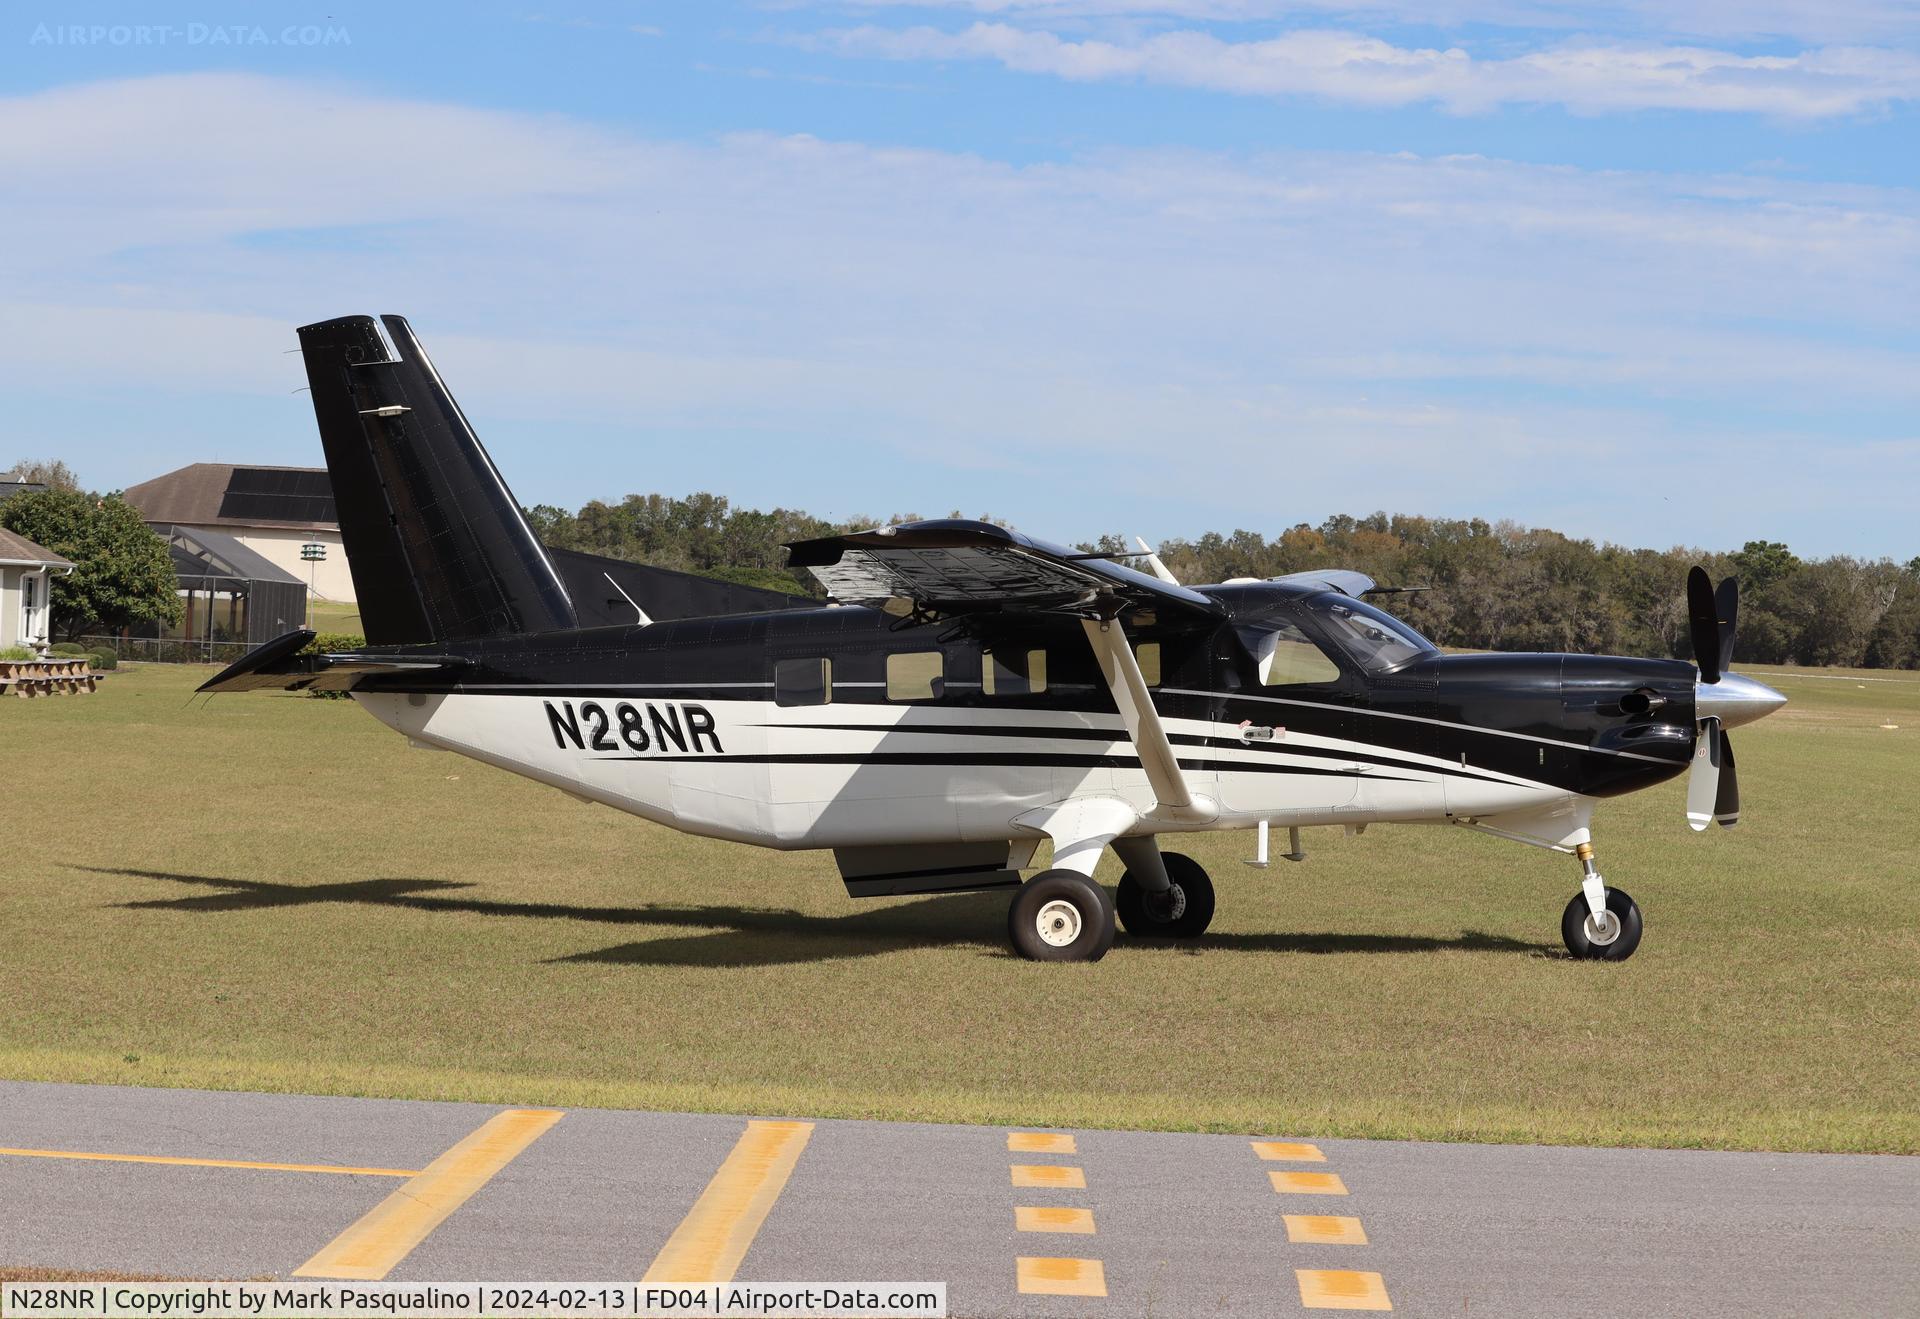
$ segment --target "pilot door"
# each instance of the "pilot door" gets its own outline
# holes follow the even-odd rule
[[[1357,675],[1295,618],[1278,616],[1219,630],[1212,648],[1219,792],[1222,805],[1237,813],[1257,813],[1276,820],[1335,812],[1356,806],[1363,766],[1354,753],[1356,709],[1364,691]]]

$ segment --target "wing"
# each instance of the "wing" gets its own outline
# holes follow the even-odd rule
[[[836,601],[874,604],[905,598],[923,613],[951,614],[1009,609],[1065,613],[1086,617],[1111,617],[1124,609],[1146,604],[1197,619],[1221,617],[1225,610],[1206,595],[1096,556],[1088,556],[990,523],[954,519],[921,521],[790,544],[790,566],[809,568]]]
[[[301,654],[316,636],[311,630],[293,631],[252,650],[197,689],[201,694],[269,689],[296,690],[349,690],[363,677],[375,674],[416,673],[462,665],[468,661],[456,656],[424,654],[378,654],[358,652],[323,654]]]
[[[1276,583],[1293,585],[1316,586],[1340,592],[1357,599],[1376,588],[1374,579],[1357,571],[1342,569],[1323,569],[1293,573],[1267,579]]]

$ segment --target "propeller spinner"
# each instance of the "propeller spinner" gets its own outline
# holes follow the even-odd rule
[[[1727,577],[1716,590],[1704,568],[1696,566],[1689,573],[1687,589],[1691,632],[1699,674],[1695,695],[1696,747],[1689,778],[1687,813],[1688,825],[1695,831],[1705,830],[1711,820],[1729,829],[1739,822],[1740,806],[1734,756],[1727,728],[1761,718],[1785,703],[1785,696],[1752,679],[1730,672],[1738,610],[1737,579]]]

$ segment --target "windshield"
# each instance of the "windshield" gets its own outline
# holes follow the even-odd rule
[[[1395,669],[1412,660],[1436,652],[1437,648],[1407,625],[1365,602],[1329,594],[1317,598],[1312,605],[1317,616],[1323,620],[1330,635],[1367,672],[1374,673]]]

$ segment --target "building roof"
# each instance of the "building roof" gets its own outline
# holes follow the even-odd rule
[[[0,529],[0,562],[12,565],[28,564],[72,568],[72,562],[35,543],[8,530]]]
[[[329,476],[325,468],[255,466],[218,463],[195,463],[128,488],[122,495],[151,525],[222,526],[337,531],[339,527]]]
[[[235,582],[274,582],[291,584],[305,588],[306,583],[228,534],[204,528],[168,526],[163,534],[167,535],[177,577],[198,579],[203,590],[210,581]]]

